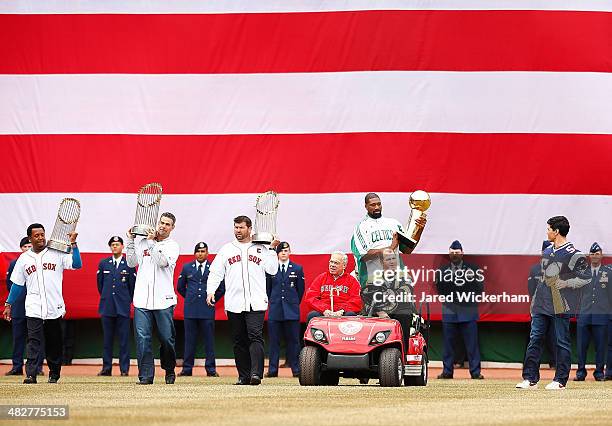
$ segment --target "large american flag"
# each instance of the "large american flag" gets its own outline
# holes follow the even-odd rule
[[[612,236],[609,225],[612,214],[612,1],[560,0],[465,0],[223,1],[26,0],[0,3],[0,204],[2,208],[0,246],[13,257],[28,224],[39,220],[51,229],[59,201],[67,195],[80,199],[83,213],[78,228],[85,266],[82,271],[66,274],[65,289],[69,317],[96,317],[98,299],[95,282],[97,263],[108,251],[106,243],[111,235],[123,235],[133,221],[137,188],[148,182],[162,182],[165,192],[161,209],[177,214],[176,238],[187,261],[197,240],[207,241],[213,253],[232,237],[232,217],[242,214],[253,216],[255,195],[272,188],[281,194],[278,235],[291,243],[295,261],[304,265],[308,280],[327,268],[327,254],[334,250],[348,251],[353,227],[365,213],[362,196],[371,190],[381,194],[385,215],[404,221],[408,214],[408,193],[423,188],[432,194],[429,223],[415,255],[410,258],[413,266],[437,264],[453,239],[460,239],[466,252],[488,266],[487,285],[492,288],[525,292],[529,266],[536,260],[549,216],[568,215],[572,225],[570,239],[584,251],[595,241],[612,251]],[[505,315],[489,315],[489,319],[525,319],[526,310]]]

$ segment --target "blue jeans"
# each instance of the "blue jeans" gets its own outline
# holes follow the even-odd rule
[[[159,310],[150,310],[139,308],[135,308],[134,315],[134,324],[138,366],[138,375],[140,380],[153,380],[155,372],[154,363],[154,358],[152,350],[152,339],[153,323],[155,323],[157,330],[157,335],[160,342],[160,359],[161,367],[168,372],[172,372],[176,365],[175,339],[176,335],[173,319],[174,305],[168,308]]]
[[[530,340],[526,352],[523,367],[523,379],[536,383],[540,380],[539,370],[541,353],[543,344],[546,337],[548,327],[554,327],[555,334],[556,366],[555,376],[553,380],[565,385],[568,381],[571,365],[571,357],[570,334],[569,330],[570,320],[567,315],[556,315],[532,314]]]

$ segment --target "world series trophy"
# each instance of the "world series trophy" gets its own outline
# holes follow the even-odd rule
[[[561,294],[559,289],[556,286],[557,281],[559,280],[560,266],[559,262],[552,262],[547,265],[544,271],[544,281],[546,285],[550,288],[552,297],[553,305],[554,310],[555,314],[561,314],[567,312],[569,309]]]
[[[143,236],[147,236],[148,232],[152,227],[154,230],[157,223],[159,209],[162,196],[162,186],[158,183],[149,183],[140,188],[137,198],[137,204],[134,225],[131,229],[132,234]]]
[[[430,195],[425,191],[421,190],[417,190],[410,195],[409,204],[411,209],[411,213],[406,226],[406,232],[398,232],[399,243],[411,249],[415,248],[421,237],[424,228],[416,223],[417,219],[421,217],[426,217],[425,211],[430,208],[431,202]]]
[[[68,234],[74,232],[80,216],[80,204],[78,200],[73,198],[64,198],[60,203],[56,220],[51,236],[47,243],[47,247],[56,250],[67,253],[71,253],[71,244],[69,240]]]
[[[255,206],[256,210],[254,229],[254,233],[252,239],[254,243],[263,244],[269,244],[275,239],[276,231],[277,212],[279,204],[279,197],[277,193],[273,191],[267,191],[257,197]]]

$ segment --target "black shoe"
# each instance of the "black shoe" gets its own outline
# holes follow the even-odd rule
[[[605,381],[605,378],[603,377],[595,377],[595,381]]]
[[[5,376],[22,376],[23,374],[23,373],[22,369],[16,369],[14,368],[5,373]]]
[[[218,373],[216,371],[214,372],[207,372],[207,376],[210,377],[220,377]]]
[[[606,376],[605,378],[604,376],[604,381],[612,381],[612,376]]]
[[[453,379],[453,375],[452,374],[442,373],[437,376],[437,379]]]
[[[192,376],[192,372],[188,372],[183,371],[179,372],[178,376],[180,377],[185,376]]]
[[[125,377],[129,376],[128,372],[122,372],[121,371],[120,376]]]
[[[278,373],[272,373],[268,372],[264,374],[264,377],[269,378],[271,378],[278,377]]]
[[[102,370],[96,375],[99,376],[111,376],[112,374],[110,370]]]
[[[138,380],[137,384],[142,385],[152,385],[153,383],[153,379],[139,379],[139,382]]]
[[[174,371],[172,370],[173,371],[166,372],[165,379],[165,383],[168,384],[174,384],[176,379],[176,376]]]
[[[299,372],[296,372],[292,373],[292,376],[295,377],[299,377],[300,375],[300,373]]]
[[[484,378],[484,376],[480,373],[476,375],[472,375],[471,378],[477,380],[483,380]]]
[[[48,383],[57,383],[60,378],[60,376],[58,375],[52,375],[50,374],[48,379]]]
[[[248,379],[244,379],[240,378],[239,379],[234,385],[249,385],[250,383]]]
[[[36,384],[37,382],[36,376],[27,376],[23,381],[24,384]]]
[[[577,376],[573,378],[573,381],[585,381],[585,377],[579,377]]]
[[[261,384],[261,377],[255,374],[253,376],[252,374],[250,381],[250,385],[257,385]]]

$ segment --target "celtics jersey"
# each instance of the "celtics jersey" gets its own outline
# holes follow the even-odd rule
[[[395,232],[403,231],[403,227],[397,219],[382,217],[375,219],[368,215],[357,224],[351,240],[351,249],[355,259],[356,269],[360,283],[363,289],[367,283],[371,283],[376,270],[382,270],[382,265],[381,260],[377,258],[364,261],[361,259],[370,249],[380,249],[390,246]]]

